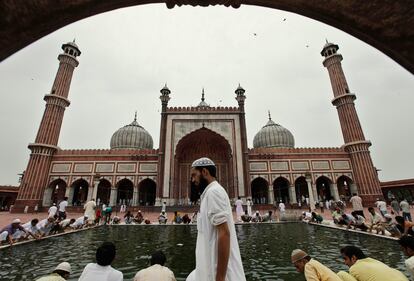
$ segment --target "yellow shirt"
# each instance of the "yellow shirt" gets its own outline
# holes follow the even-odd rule
[[[395,269],[391,268],[385,264],[377,260],[370,258],[364,258],[357,261],[354,265],[350,267],[349,272],[353,277],[359,281],[408,281],[404,274],[399,271]]]
[[[319,262],[313,259],[312,259],[307,263],[306,263],[304,271],[305,277],[307,281],[341,281],[341,279],[331,270],[330,269]]]
[[[336,274],[341,278],[342,281],[357,281],[353,276],[348,273],[344,271],[340,271]]]

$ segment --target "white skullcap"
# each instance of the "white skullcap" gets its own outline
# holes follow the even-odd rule
[[[21,223],[21,220],[19,219],[15,219],[11,222],[14,224],[19,223]]]
[[[71,273],[71,267],[69,263],[67,262],[63,262],[59,264],[55,269],[56,270],[61,270],[66,272]]]
[[[211,159],[204,157],[201,158],[196,160],[192,163],[192,167],[200,167],[211,166],[215,166],[215,164]]]
[[[308,256],[308,254],[304,251],[300,249],[296,249],[292,251],[291,256],[291,262],[294,263]]]
[[[384,217],[388,219],[392,219],[392,216],[389,214],[385,214]]]

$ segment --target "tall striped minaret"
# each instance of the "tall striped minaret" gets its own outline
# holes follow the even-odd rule
[[[52,156],[58,148],[57,146],[63,119],[65,108],[70,104],[68,97],[71,82],[74,69],[79,65],[77,58],[81,53],[74,41],[62,45],[63,53],[58,56],[59,66],[50,94],[45,95],[46,106],[44,112],[35,141],[28,146],[31,151],[30,158],[21,183],[18,196],[14,207],[17,212],[26,206],[31,210],[35,205],[42,206],[43,194],[48,182],[48,175]]]
[[[327,42],[320,54],[325,57],[323,64],[327,69],[329,74],[334,96],[332,103],[337,109],[343,136],[345,144],[344,143],[345,150],[349,153],[352,165],[354,179],[359,194],[362,198],[365,205],[375,202],[376,198],[382,198],[382,194],[376,169],[373,164],[370,154],[369,147],[371,146],[371,142],[365,139],[361,125],[355,107],[354,102],[356,95],[350,92],[345,76],[342,69],[341,62],[343,58],[341,54],[337,53],[339,48],[338,45]]]

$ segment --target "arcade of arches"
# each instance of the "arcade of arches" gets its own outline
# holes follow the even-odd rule
[[[191,182],[190,176],[191,170],[191,165],[194,160],[207,155],[216,163],[217,171],[217,179],[227,191],[230,198],[234,197],[233,167],[232,160],[232,155],[230,146],[226,139],[213,131],[203,127],[183,137],[177,144],[174,162],[174,181],[173,198],[178,199],[178,204],[182,205],[193,204],[200,198],[200,194],[198,190]]]
[[[43,206],[50,206],[54,203],[58,204],[61,201],[66,197],[68,197],[68,202],[70,206],[82,206],[89,200],[95,198],[99,204],[111,204],[112,206],[124,204],[130,206],[150,206],[155,204],[156,192],[156,183],[151,178],[143,179],[136,188],[130,179],[121,179],[113,188],[111,183],[107,179],[103,178],[97,182],[95,193],[93,187],[84,179],[75,180],[69,188],[63,179],[57,179],[51,182],[45,191],[43,201]]]
[[[314,183],[308,182],[304,176],[300,176],[295,180],[294,185],[290,184],[289,180],[283,177],[279,177],[275,179],[270,187],[268,181],[260,176],[251,181],[251,188],[252,200],[254,204],[277,204],[278,202],[282,202],[286,204],[295,204],[300,203],[305,205],[309,203],[309,191],[311,191],[316,201],[323,201],[332,199],[337,200],[340,198],[347,200],[351,197],[352,189],[355,188],[352,179],[344,175],[339,177],[335,184],[328,177],[322,176],[318,177]]]

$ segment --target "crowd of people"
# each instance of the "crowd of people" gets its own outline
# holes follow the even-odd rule
[[[332,215],[333,223],[338,226],[343,226],[349,229],[364,231],[385,235],[389,235],[393,237],[400,237],[405,234],[414,235],[414,223],[412,222],[410,210],[410,204],[404,199],[399,203],[394,197],[388,207],[385,201],[379,199],[375,202],[375,206],[368,207],[368,213],[365,213],[363,205],[362,198],[354,193],[349,202],[352,204],[352,212],[347,212],[345,207],[341,208],[337,206],[332,207]],[[304,211],[303,220],[321,223],[323,219],[318,213],[314,212],[310,213]]]
[[[95,281],[99,280],[112,281],[123,281],[123,273],[111,266],[116,256],[116,247],[114,243],[110,242],[105,242],[97,248],[95,256],[95,263],[88,263],[84,268],[78,280],[81,281]],[[150,261],[149,259],[150,266],[139,271],[135,275],[133,281],[147,281],[151,280],[164,281],[174,281],[176,280],[173,272],[167,267],[165,265],[167,259],[165,255],[162,251],[156,251],[151,256]],[[37,279],[35,281],[67,281],[72,273],[71,266],[68,262],[62,262],[56,266],[56,267],[51,273]]]
[[[67,218],[66,206],[68,206],[67,197],[65,197],[58,205],[54,204],[49,208],[47,217],[41,220],[35,218],[23,224],[20,219],[16,218],[11,223],[0,230],[0,245],[8,243],[9,245],[13,245],[14,243],[30,239],[35,239],[37,240],[47,236],[53,235],[67,231],[79,229],[92,226],[96,224],[95,216],[90,214],[91,213],[90,209],[91,209],[89,202],[85,205],[85,214],[77,218]]]
[[[403,273],[396,269],[390,267],[384,263],[371,257],[367,257],[361,249],[355,246],[345,246],[339,250],[345,265],[349,267],[349,271],[340,271],[336,273],[326,266],[321,263],[304,251],[300,249],[293,250],[291,256],[291,261],[297,271],[304,274],[307,281],[409,281]],[[400,238],[399,243],[408,258],[405,263],[408,271],[412,276],[410,277],[414,278],[414,237],[406,235]]]

